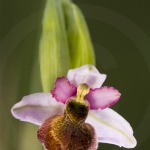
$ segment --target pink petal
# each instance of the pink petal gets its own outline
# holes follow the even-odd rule
[[[96,110],[91,110],[90,109],[89,114],[85,122],[86,122],[92,125],[94,128],[96,132],[98,139],[99,142],[106,143],[114,144],[120,146],[127,148],[133,148],[136,146],[137,142],[133,135],[133,131],[132,128],[128,122],[120,115],[116,112],[109,108],[107,108],[103,110],[100,109]]]
[[[116,103],[119,99],[121,95],[118,90],[112,87],[104,86],[104,87],[93,89],[95,90],[91,89],[90,90],[89,94],[86,95],[86,99],[89,101],[90,105],[90,109],[99,109],[97,108],[105,109],[107,107],[111,106]]]
[[[68,80],[72,83],[77,87],[80,83],[84,83],[88,84],[91,88],[97,88],[101,87],[101,86],[105,80],[106,79],[106,75],[104,74],[100,74],[100,73],[94,66],[90,65],[86,65],[82,66],[80,68],[72,69],[69,70],[67,76]]]
[[[77,90],[75,86],[74,85],[70,83],[68,79],[64,77],[60,77],[59,79],[58,77],[55,83],[53,91],[52,89],[51,92],[52,96],[59,102],[61,102],[65,104],[65,102],[66,102],[69,97],[70,99],[70,97],[75,95]]]
[[[32,123],[37,125],[41,125],[44,121],[46,119],[51,116],[56,115],[61,115],[63,112],[64,106],[62,103],[58,102],[54,99],[50,93],[34,93],[36,94],[27,95],[29,96],[24,96],[22,100],[14,105],[11,110],[12,113],[14,117],[22,121],[24,121]]]

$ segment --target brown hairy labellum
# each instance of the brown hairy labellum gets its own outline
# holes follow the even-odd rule
[[[64,114],[62,115],[57,115],[50,117],[47,119],[45,121],[39,129],[37,133],[38,138],[39,140],[44,146],[46,150],[96,150],[97,146],[97,139],[94,128],[89,124],[85,123],[85,120],[87,116],[89,109],[89,104],[85,99],[83,103],[81,103],[76,101],[76,97],[71,97],[67,102],[65,106]]]

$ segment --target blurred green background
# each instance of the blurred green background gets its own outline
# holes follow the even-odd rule
[[[120,101],[113,107],[116,111],[129,121],[133,128],[138,143],[135,149],[140,150],[146,150],[150,148],[150,8],[149,10],[150,4],[149,0],[106,0],[73,0],[81,9],[86,19],[91,35],[95,50],[97,67],[101,73],[107,74],[107,79],[103,85],[113,86],[118,89],[122,94]],[[25,95],[41,91],[41,87],[39,75],[39,68],[37,59],[39,38],[41,33],[41,22],[45,1],[41,0],[22,1],[16,0],[12,1],[8,0],[0,0],[0,150],[25,150],[29,149],[36,150],[41,150],[43,149],[36,137],[36,132],[38,127],[29,123],[21,122],[12,117],[10,111],[11,107]],[[99,144],[99,149],[104,150],[115,150],[124,149],[113,145],[105,144]]]

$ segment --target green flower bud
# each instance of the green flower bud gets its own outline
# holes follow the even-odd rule
[[[66,23],[67,34],[69,47],[70,57],[71,58],[70,60],[71,68],[76,68],[85,64],[91,64],[95,65],[95,59],[93,47],[88,29],[84,17],[78,7],[74,4],[72,4],[70,0],[63,0],[63,5],[65,17]]]
[[[40,69],[43,91],[49,91],[53,86],[56,77],[66,75],[67,72],[69,68],[69,54],[67,38],[65,26],[65,21],[62,6],[62,1],[60,0],[47,0],[46,7],[45,7],[43,19],[42,24],[42,33],[40,41],[39,50]]]

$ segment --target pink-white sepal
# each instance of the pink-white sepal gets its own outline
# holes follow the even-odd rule
[[[133,131],[131,126],[130,125],[123,117],[113,110],[109,108],[107,108],[103,110],[100,109],[96,110],[90,110],[87,118],[85,122],[90,123],[94,128],[96,132],[98,138],[98,142],[104,143],[108,143],[120,146],[121,147],[129,148],[133,148],[136,146],[137,142],[133,135]]]
[[[101,87],[101,86],[105,80],[106,79],[106,75],[105,74],[101,74],[93,65],[87,64],[88,65],[84,65],[78,68],[72,69],[69,70],[67,75],[67,79],[73,84],[77,87],[80,83],[84,83],[88,84],[91,88],[97,88]]]
[[[37,125],[41,125],[45,120],[46,119],[51,116],[55,115],[59,115],[63,114],[64,104],[60,102],[58,102],[54,99],[50,93],[34,93],[36,94],[27,95],[29,96],[24,96],[21,101],[17,103],[12,107],[11,111],[14,117],[22,121],[24,121],[32,123]]]

